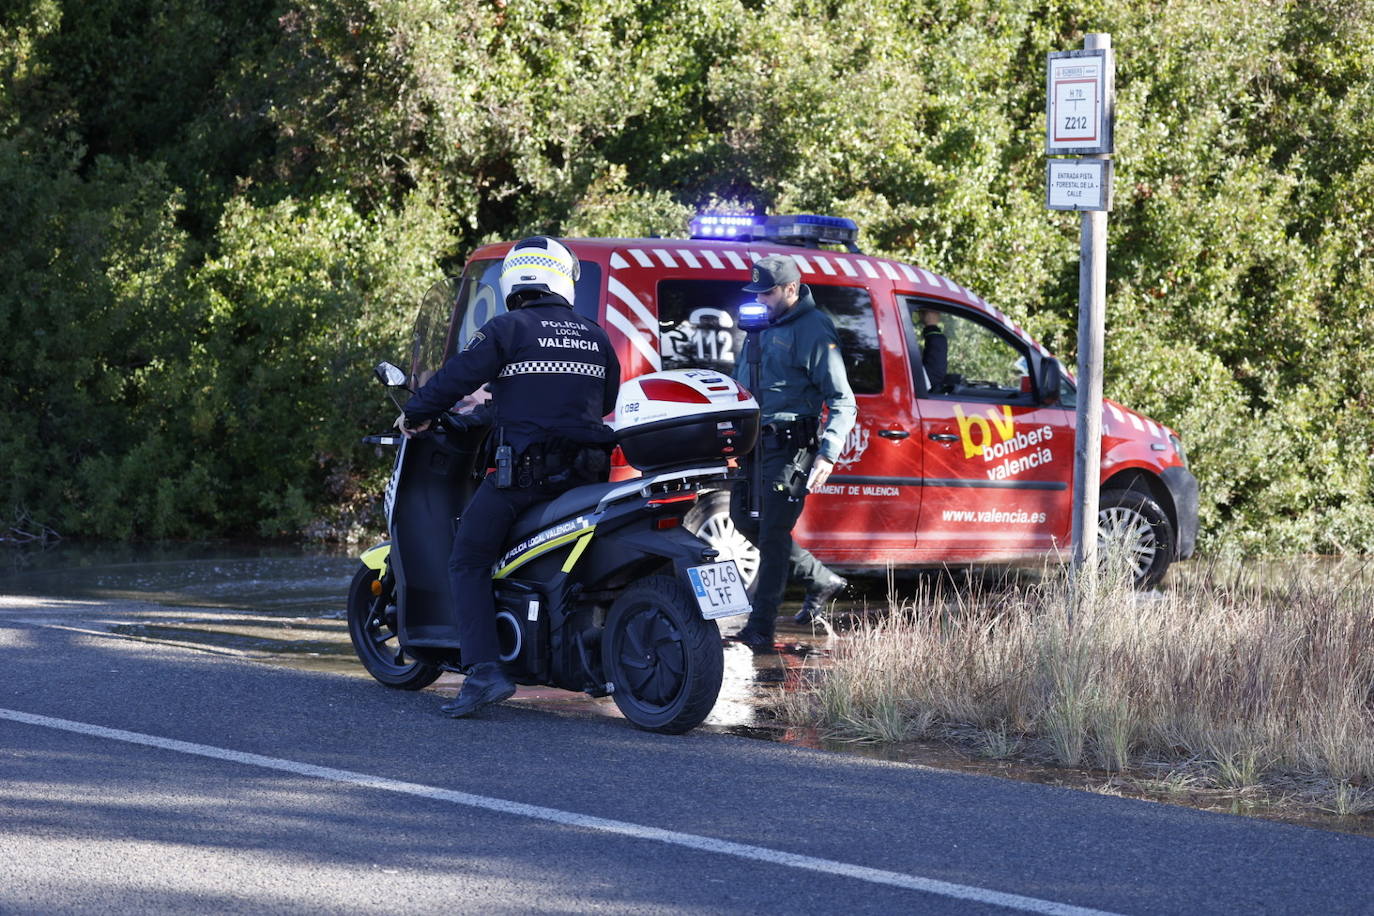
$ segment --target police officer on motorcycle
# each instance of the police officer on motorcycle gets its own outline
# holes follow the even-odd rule
[[[580,263],[569,249],[550,237],[531,237],[515,244],[503,261],[499,284],[507,309],[474,333],[464,349],[447,360],[438,373],[404,405],[403,431],[408,435],[425,430],[434,419],[484,384],[490,383],[495,418],[489,441],[494,445],[495,469],[486,476],[460,518],[450,558],[450,582],[456,607],[462,659],[469,672],[456,699],[441,708],[452,717],[464,717],[511,697],[517,688],[501,667],[491,575],[516,517],[528,507],[578,485],[606,479],[615,434],[601,419],[614,409],[620,381],[620,365],[604,329],[572,309]]]

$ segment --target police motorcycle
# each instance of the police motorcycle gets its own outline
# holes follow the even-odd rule
[[[514,682],[611,696],[624,717],[641,729],[678,734],[700,725],[714,706],[722,682],[723,654],[717,619],[749,610],[747,594],[737,566],[681,525],[700,495],[726,485],[728,459],[749,452],[758,438],[758,405],[752,396],[726,375],[702,370],[674,370],[644,375],[621,385],[613,426],[623,455],[643,476],[576,487],[523,513],[513,526],[507,549],[492,571],[502,665]],[[464,671],[448,577],[448,558],[456,522],[487,469],[487,432],[480,411],[445,415],[424,434],[368,436],[364,442],[397,448],[384,502],[390,540],[365,552],[348,591],[347,614],[350,637],[360,661],[376,680],[389,687],[417,691],[434,682],[443,671]],[[421,307],[411,376],[387,362],[375,372],[397,402],[396,391],[412,389],[438,365],[423,365],[434,309]],[[442,281],[426,296],[452,303],[457,294],[451,281]]]

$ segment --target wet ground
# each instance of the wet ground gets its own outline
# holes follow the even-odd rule
[[[61,546],[41,552],[9,553],[0,569],[0,615],[7,619],[172,645],[264,663],[370,678],[353,653],[345,620],[345,591],[359,561],[347,553],[211,545],[204,547],[86,549]],[[1277,809],[1228,795],[1197,792],[1151,792],[1139,783],[1092,772],[980,759],[947,744],[930,742],[858,743],[830,739],[815,729],[786,726],[771,713],[781,693],[801,686],[825,665],[848,623],[887,607],[889,593],[913,594],[918,583],[852,578],[852,587],[831,611],[841,631],[790,623],[802,596],[790,593],[778,626],[779,654],[756,655],[741,645],[726,643],[724,680],[718,703],[701,729],[950,770],[973,772],[1284,820],[1318,827],[1374,835],[1370,816],[1339,818]],[[510,702],[560,714],[620,717],[613,701],[551,688],[522,687]],[[447,673],[428,691],[446,698],[457,691],[461,678]],[[995,588],[1001,573],[962,585]],[[744,622],[742,617],[720,621],[728,634]]]
[[[0,610],[6,617],[174,645],[261,662],[369,677],[354,655],[345,620],[345,592],[358,563],[354,555],[317,552],[165,549],[137,556],[124,551],[97,552],[58,548],[0,574]],[[785,738],[785,731],[772,722],[765,711],[772,693],[799,684],[806,673],[823,664],[834,638],[825,629],[789,625],[779,627],[781,654],[757,656],[738,644],[726,646],[725,684],[712,715],[703,728],[758,737]],[[551,688],[522,687],[512,702],[572,714],[619,715],[613,701]],[[431,690],[454,693],[462,679],[446,673]],[[743,620],[722,621],[724,632],[732,632]],[[800,607],[795,600],[785,610],[788,618]],[[822,747],[820,738],[808,737],[804,743]],[[60,601],[55,612],[48,598]]]

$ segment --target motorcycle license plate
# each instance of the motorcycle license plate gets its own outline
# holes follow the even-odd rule
[[[750,604],[743,579],[733,559],[721,562],[688,568],[687,573],[702,615],[706,619],[715,619],[745,613],[750,610]]]

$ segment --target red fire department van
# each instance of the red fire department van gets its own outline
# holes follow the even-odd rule
[[[816,301],[834,319],[859,416],[827,485],[809,498],[794,535],[823,562],[845,571],[896,567],[1020,562],[1067,551],[1070,538],[1075,427],[1075,385],[1054,357],[999,310],[954,281],[917,266],[862,254],[855,245],[856,225],[848,219],[810,215],[785,217],[705,216],[693,221],[691,239],[564,239],[581,261],[575,308],[603,325],[616,347],[625,379],[664,369],[700,367],[732,372],[745,336],[736,319],[753,262],[773,253],[793,257]],[[1196,539],[1198,490],[1178,436],[1160,423],[1108,400],[1104,405],[1100,513],[1102,538],[1124,546],[1141,586],[1157,584],[1173,560],[1191,556]],[[475,330],[504,308],[497,293],[499,266],[511,242],[482,246],[467,261],[444,356],[463,346]],[[730,523],[726,492],[703,499],[686,521],[752,578],[758,555]],[[946,382],[932,391],[921,362],[919,311],[936,310],[949,343]]]

